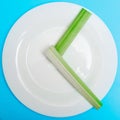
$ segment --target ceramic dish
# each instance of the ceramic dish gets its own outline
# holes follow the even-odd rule
[[[61,117],[70,116],[82,113],[88,110],[92,107],[61,75],[54,67],[46,58],[44,54],[45,50],[52,44],[55,44],[58,40],[67,27],[77,14],[82,7],[78,5],[70,3],[59,2],[55,2],[39,6],[29,11],[22,16],[14,25],[11,29],[7,37],[3,51],[3,69],[5,76],[7,82],[10,88],[13,93],[24,105],[33,110],[41,114],[52,116]],[[76,38],[66,52],[63,57],[74,70],[84,81],[97,96],[101,99],[107,94],[109,90],[113,83],[116,71],[117,63],[117,57],[115,44],[111,34],[104,23],[94,14],[92,15],[84,27],[80,32]]]

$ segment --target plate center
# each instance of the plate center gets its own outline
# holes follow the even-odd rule
[[[51,45],[55,45],[55,44],[59,39],[62,34],[65,30],[67,28],[61,27],[54,27],[56,28],[51,28],[45,31],[40,34],[36,35],[28,44],[26,51],[27,70],[28,70],[31,77],[34,81],[36,84],[45,89],[45,88],[50,91],[63,92],[63,93],[73,91],[74,88],[71,87],[67,81],[68,80],[63,79],[63,77],[50,62],[45,56],[45,52],[47,48]],[[64,58],[76,72],[76,73],[80,75],[80,77],[84,80],[86,79],[91,69],[92,63],[92,54],[89,43],[87,41],[84,36],[83,37],[80,33],[75,39],[64,55]],[[48,77],[47,73],[51,73],[49,75],[49,80]],[[41,45],[42,43],[42,47]]]
[[[40,88],[50,92],[57,93],[63,93],[63,94],[67,92],[67,93],[69,92],[70,93],[75,91],[74,89],[63,77],[50,62],[46,57],[45,54],[46,49],[51,45],[53,45],[57,42],[65,28],[63,27],[54,27],[49,29],[48,29],[44,31],[41,33],[37,32],[35,36],[24,41],[23,42],[21,46],[21,49],[19,50],[21,54],[23,54],[25,55],[21,58],[25,58],[24,63],[24,65],[22,61],[21,64],[22,66],[26,66],[26,72],[28,75],[30,80],[29,79],[29,81],[25,80],[27,81],[26,85],[31,80],[34,84],[35,84]]]

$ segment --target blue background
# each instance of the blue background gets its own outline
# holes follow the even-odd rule
[[[120,0],[0,0],[0,120],[57,120],[55,119],[62,120],[66,120],[64,119],[71,120],[107,120],[120,120],[120,60],[119,60],[117,74],[116,75],[115,81],[111,89],[107,95],[102,101],[104,105],[103,106],[100,110],[98,110],[92,109],[82,114],[77,115],[72,117],[62,118],[54,118],[41,115],[34,112],[27,108],[22,104],[14,97],[6,83],[2,70],[2,51],[5,40],[8,33],[10,29],[17,19],[27,11],[32,8],[45,3],[58,1],[65,2],[70,2],[78,4],[83,6],[89,9],[99,16],[105,23],[108,27],[112,33],[117,47],[118,54],[120,54]],[[119,56],[118,55],[118,60],[119,58]]]

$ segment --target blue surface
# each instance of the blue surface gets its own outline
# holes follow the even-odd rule
[[[120,120],[120,59],[119,61],[118,68],[116,76],[115,81],[111,89],[107,95],[102,101],[104,105],[103,106],[100,110],[98,110],[92,109],[82,114],[77,115],[72,117],[64,118],[54,118],[41,115],[34,112],[27,108],[22,104],[14,97],[6,83],[2,70],[2,51],[6,36],[8,33],[11,27],[17,19],[27,11],[32,8],[39,5],[50,2],[59,1],[63,2],[63,1],[76,3],[81,5],[89,9],[98,15],[106,24],[112,33],[117,47],[118,52],[120,55],[120,0],[1,0],[0,3],[0,120],[54,120],[58,119],[63,120],[100,120],[109,120]]]

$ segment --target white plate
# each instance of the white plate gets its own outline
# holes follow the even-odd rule
[[[59,2],[55,2],[39,6],[31,10],[22,16],[14,25],[10,31],[7,37],[4,48],[3,53],[3,68],[6,80],[10,88],[16,97],[25,105],[29,108],[39,113],[50,116],[62,117],[75,115],[84,112],[88,110],[92,107],[59,73],[47,59],[44,55],[44,51],[52,44],[55,44],[69,24],[74,18],[78,12],[81,8],[81,6],[70,3]],[[64,58],[78,74],[94,92],[97,96],[101,99],[107,94],[114,80],[117,64],[117,57],[115,44],[110,32],[105,25],[97,16],[93,14],[84,27],[73,42],[64,55]]]

